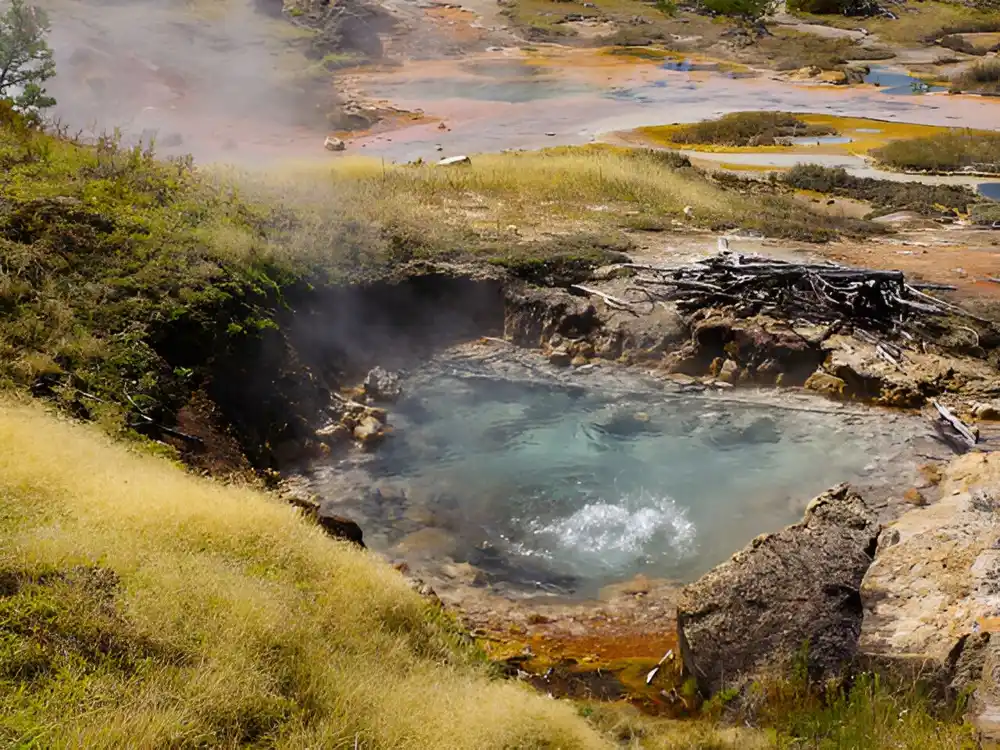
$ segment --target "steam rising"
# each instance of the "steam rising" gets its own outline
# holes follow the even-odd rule
[[[304,56],[308,35],[282,19],[264,13],[253,0],[214,0],[185,3],[181,0],[103,0],[37,0],[49,11],[52,23],[51,42],[59,71],[48,87],[58,101],[55,116],[73,132],[94,136],[120,129],[126,141],[155,139],[158,153],[192,153],[201,160],[220,159],[245,163],[268,158],[267,149],[314,148],[326,129],[325,115],[334,105],[331,77]]]

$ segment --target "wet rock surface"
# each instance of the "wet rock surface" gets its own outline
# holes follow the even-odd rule
[[[363,534],[362,530],[358,524],[350,519],[334,515],[325,515],[319,514],[316,519],[318,524],[331,536],[335,538],[350,542],[364,548]]]
[[[376,367],[368,372],[363,383],[363,388],[366,395],[373,400],[391,402],[396,401],[402,393],[401,379],[398,373],[391,372],[381,367]]]
[[[685,315],[674,303],[662,302],[646,310],[624,312],[596,295],[580,297],[563,290],[531,287],[507,293],[505,335],[514,344],[551,351],[554,358],[571,362],[577,356],[655,365],[671,373],[695,376],[710,374],[722,382],[734,385],[802,386],[832,398],[905,408],[919,408],[935,397],[945,396],[964,413],[982,420],[995,419],[1000,393],[1000,374],[990,359],[1000,340],[997,327],[982,324],[979,333],[966,326],[941,323],[935,344],[915,346],[901,339],[898,354],[887,356],[884,345],[840,322],[820,325],[732,308],[699,308]],[[628,269],[603,268],[596,270],[590,287],[619,299],[627,298],[629,287]]]
[[[860,586],[865,573],[870,566],[881,527],[876,516],[859,495],[847,485],[841,485],[812,500],[802,521],[777,533],[760,536],[732,558],[681,591],[677,614],[678,635],[685,668],[697,681],[701,690],[709,694],[752,677],[768,667],[783,666],[808,642],[808,665],[814,676],[830,676],[856,656],[862,617]]]

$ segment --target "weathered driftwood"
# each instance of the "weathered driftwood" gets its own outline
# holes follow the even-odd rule
[[[948,424],[967,442],[970,447],[975,446],[978,442],[978,436],[974,433],[951,411],[936,400],[930,401],[939,414],[939,418]]]
[[[630,304],[624,300],[619,299],[611,295],[596,289],[578,284],[575,284],[570,287],[601,298],[610,307],[633,313],[635,312]]]
[[[609,303],[619,309],[626,305],[636,312],[640,306],[650,307],[658,302],[672,301],[683,311],[715,306],[729,307],[739,314],[766,313],[804,322],[824,324],[840,321],[848,324],[856,331],[868,331],[876,336],[871,340],[879,357],[897,367],[901,366],[902,350],[884,340],[887,335],[899,336],[914,344],[926,336],[927,323],[936,318],[959,317],[983,323],[989,322],[927,292],[954,290],[950,285],[908,282],[903,272],[856,268],[830,262],[816,263],[794,263],[757,255],[743,255],[725,251],[689,264],[677,266],[630,263],[621,265],[638,272],[625,293],[626,300],[611,297]]]

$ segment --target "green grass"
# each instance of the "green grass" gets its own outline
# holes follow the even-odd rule
[[[715,120],[708,120],[687,125],[673,126],[669,128],[669,139],[673,144],[714,145],[732,147],[774,146],[780,138],[833,135],[837,131],[828,125],[811,125],[788,113],[778,112],[752,111],[727,114]]]
[[[952,90],[960,92],[1000,95],[1000,59],[995,58],[976,63],[960,72],[952,79]]]
[[[791,674],[767,683],[750,685],[741,696],[737,691],[705,703],[696,719],[678,720],[645,716],[631,706],[593,703],[581,706],[581,713],[605,735],[634,750],[751,750],[807,748],[814,750],[892,750],[900,748],[923,748],[927,750],[973,750],[978,747],[973,729],[961,720],[962,705],[945,706],[937,702],[925,687],[917,683],[895,684],[866,672],[853,678],[849,684],[822,689]]]
[[[572,706],[544,698],[517,684],[492,680],[483,658],[460,638],[451,620],[419,598],[399,574],[381,560],[325,536],[319,528],[302,520],[292,506],[254,491],[195,478],[161,459],[130,452],[93,429],[55,418],[41,408],[0,400],[0,533],[5,541],[0,551],[0,747],[88,748],[157,747],[355,748],[395,750],[553,748],[597,750],[611,746],[577,716]]]
[[[832,168],[815,165],[798,165],[780,175],[781,182],[794,188],[855,199],[870,203],[877,214],[903,210],[911,210],[927,216],[936,216],[949,209],[964,213],[980,198],[970,187],[955,185],[932,185],[915,182],[902,182],[854,177],[842,168]]]
[[[173,368],[196,365],[204,345],[223,353],[272,325],[273,292],[292,277],[287,265],[270,253],[261,238],[268,216],[204,184],[187,161],[163,162],[138,149],[122,149],[110,138],[88,149],[35,131],[0,107],[0,260],[6,272],[0,278],[0,301],[4,314],[0,330],[0,385],[27,387],[56,399],[72,411],[100,419],[116,430],[126,430],[133,402],[156,418],[179,408],[190,390]],[[193,344],[187,361],[167,362],[155,344],[182,327],[201,343]]]
[[[883,166],[898,170],[915,171],[956,172],[967,170],[982,172],[1000,172],[1000,133],[995,134],[967,131],[949,131],[923,138],[894,141],[870,153]]]
[[[845,686],[816,692],[795,678],[759,688],[757,707],[749,699],[746,710],[755,713],[757,721],[774,729],[777,736],[777,745],[784,748],[805,747],[821,750],[839,750],[843,748],[922,748],[929,750],[973,750],[979,746],[972,728],[960,721],[964,705],[944,706],[937,704],[926,688],[919,683],[891,684],[873,674],[862,674]]]

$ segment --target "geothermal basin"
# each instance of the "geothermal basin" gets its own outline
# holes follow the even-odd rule
[[[403,398],[389,410],[394,434],[374,452],[313,466],[306,481],[324,500],[324,512],[348,516],[362,525],[368,545],[419,572],[437,573],[455,563],[469,563],[477,571],[472,582],[508,593],[590,597],[608,584],[640,574],[679,581],[692,580],[761,534],[800,520],[809,499],[837,482],[852,481],[874,505],[886,507],[891,496],[918,482],[918,465],[941,453],[924,419],[903,413],[841,405],[805,395],[665,382],[608,364],[585,370],[558,370],[530,354],[506,351],[486,356],[449,356],[409,373]]]

